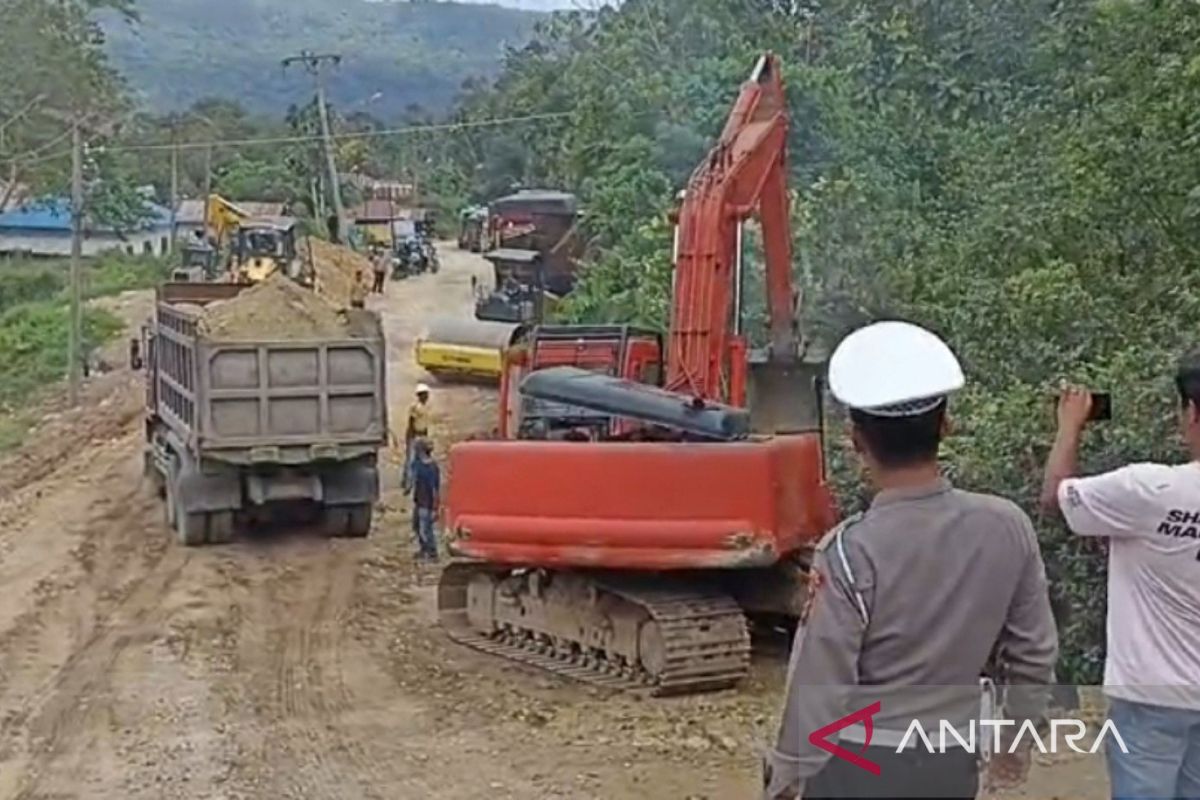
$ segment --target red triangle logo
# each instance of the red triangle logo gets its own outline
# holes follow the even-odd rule
[[[870,746],[873,733],[873,716],[881,710],[881,702],[878,701],[813,732],[808,738],[811,744],[877,776],[882,772],[880,766],[860,755]],[[864,724],[866,731],[865,742],[860,752],[856,753],[845,748],[836,743],[836,738],[832,741],[827,737],[860,722]]]

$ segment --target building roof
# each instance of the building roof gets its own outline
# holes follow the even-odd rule
[[[15,230],[33,230],[67,232],[71,231],[71,210],[70,201],[66,198],[50,198],[26,203],[19,207],[0,214],[0,229]],[[168,209],[148,201],[146,205],[150,216],[139,227],[140,231],[170,226],[170,213]],[[98,226],[87,225],[88,231],[113,231],[110,226]]]
[[[201,225],[204,221],[204,199],[188,199],[180,202],[176,215],[176,223],[187,225]],[[255,218],[283,216],[285,203],[253,201],[234,201],[234,204]]]
[[[282,230],[290,229],[296,226],[298,220],[294,217],[286,216],[256,216],[248,218],[242,223],[242,227],[246,229],[267,227]]]
[[[411,182],[375,178],[361,173],[350,173],[343,176],[343,180],[348,184],[353,186],[376,197],[407,198],[414,194],[415,188]]]

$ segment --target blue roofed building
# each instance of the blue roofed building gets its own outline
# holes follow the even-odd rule
[[[71,255],[71,224],[70,201],[62,197],[29,202],[0,214],[0,255],[24,255],[38,257],[61,257]],[[166,208],[147,202],[148,217],[132,230],[118,230],[86,220],[83,241],[83,256],[88,257],[115,250],[134,255],[162,255],[170,251],[172,234],[171,213]]]

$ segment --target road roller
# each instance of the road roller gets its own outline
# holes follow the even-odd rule
[[[527,327],[521,324],[494,321],[440,317],[434,319],[416,341],[415,356],[417,364],[439,381],[452,382],[459,381],[493,383],[498,384],[502,373],[504,352],[520,340]]]

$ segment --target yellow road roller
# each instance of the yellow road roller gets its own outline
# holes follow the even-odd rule
[[[433,376],[444,381],[464,381],[499,382],[502,371],[504,351],[520,340],[525,328],[522,324],[443,317],[432,320],[425,332],[417,339],[415,346],[416,363]]]

